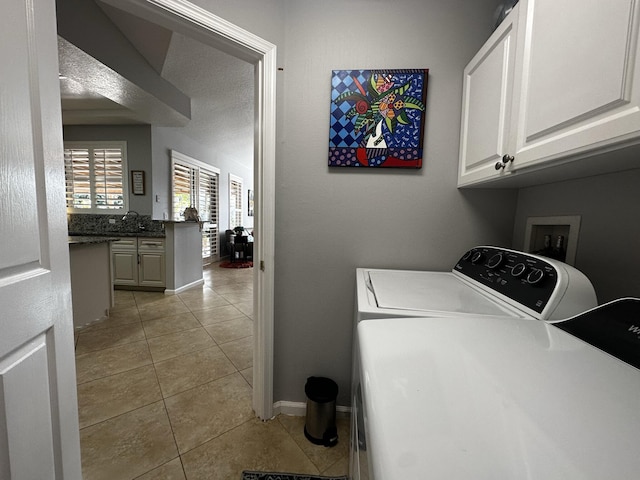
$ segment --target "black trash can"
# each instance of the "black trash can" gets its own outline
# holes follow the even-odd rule
[[[338,386],[334,381],[328,378],[320,377],[308,377],[305,387],[305,391],[307,398],[307,407],[304,433],[307,439],[315,444],[329,447],[337,445],[338,437],[336,425],[336,400],[338,392]]]

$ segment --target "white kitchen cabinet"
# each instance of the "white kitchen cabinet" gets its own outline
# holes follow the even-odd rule
[[[495,166],[507,153],[514,150],[515,145],[510,134],[511,125],[510,121],[514,79],[518,4],[501,24],[464,70],[463,109],[461,128],[460,159],[459,184],[466,184],[505,174],[504,169],[496,171]]]
[[[122,237],[117,242],[113,242],[111,248],[113,275],[113,281],[114,285],[123,285],[134,286],[138,285],[138,268],[137,245],[137,239],[134,237]]]
[[[507,105],[495,104],[480,111],[465,130],[465,119],[475,107],[472,99],[463,103],[463,124],[460,157],[459,187],[490,182],[518,185],[507,178],[518,176],[543,179],[550,181],[638,167],[637,155],[597,157],[599,153],[618,150],[640,142],[640,62],[638,58],[638,27],[640,4],[633,0],[617,0],[613,2],[585,2],[581,0],[565,0],[558,2],[547,0],[520,0],[519,9],[513,11],[505,21],[517,22],[516,52],[512,91],[509,95],[509,76],[502,78],[501,91],[507,95]],[[489,156],[486,144],[495,140],[481,137],[496,126],[496,112],[504,110],[504,127],[498,130],[496,153]],[[498,87],[493,85],[484,91],[471,89],[472,96],[488,97],[487,102],[493,102]],[[499,62],[494,62],[492,76],[496,76],[500,67]],[[513,161],[501,162],[500,154],[513,157]],[[495,43],[500,34],[498,30],[488,41]],[[470,80],[465,75],[465,95]],[[544,170],[543,175],[529,175]]]
[[[165,269],[166,267],[164,238],[122,237],[120,241],[112,243],[113,282],[115,286],[138,287],[165,287],[166,283]]]
[[[165,258],[165,248],[164,239],[139,238],[138,242],[139,270],[139,286],[160,287],[164,287],[166,283],[165,268],[166,263]]]

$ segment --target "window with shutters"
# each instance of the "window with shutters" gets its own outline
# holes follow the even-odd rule
[[[64,154],[67,212],[72,213],[117,213],[126,211],[128,203],[128,191],[126,155],[126,142],[64,142]]]
[[[243,226],[242,193],[243,181],[240,177],[230,174],[229,177],[229,195],[230,217],[230,229],[233,229],[238,226]]]
[[[220,170],[214,167],[172,150],[172,219],[178,221],[184,220],[183,211],[188,207],[196,207],[202,223],[202,251],[203,263],[207,264],[219,257],[218,244],[218,184]]]

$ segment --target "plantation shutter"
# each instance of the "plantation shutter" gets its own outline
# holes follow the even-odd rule
[[[188,207],[194,206],[194,199],[197,198],[195,178],[196,180],[196,169],[188,165],[174,161],[173,164],[173,179],[172,183],[173,187],[172,219],[176,221],[184,220],[183,215],[184,210]]]
[[[126,210],[127,199],[126,195],[127,179],[126,155],[125,157],[126,146],[125,142],[66,142],[64,152],[66,192],[66,201],[67,209],[72,212],[97,213],[102,213],[106,210],[115,211],[122,211]]]
[[[230,179],[229,184],[230,224],[230,228],[232,229],[238,226],[242,226],[243,221],[242,200],[242,179],[230,174],[229,179]]]
[[[218,257],[218,195],[219,169],[189,157],[178,152],[172,150],[172,219],[178,221],[184,220],[183,213],[186,207],[196,207],[202,223],[202,255],[204,263],[208,263]]]
[[[89,149],[85,148],[65,148],[64,153],[66,188],[66,202],[67,208],[76,209],[92,209],[91,194],[91,172],[89,154]]]
[[[205,222],[203,226],[203,250],[202,254],[203,258],[210,260],[218,256],[218,251],[218,203],[218,175],[207,172],[201,169],[199,173],[199,204],[198,211],[200,212],[201,220]]]
[[[94,170],[93,176],[95,188],[94,193],[94,202],[98,209],[121,209],[124,205],[122,150],[118,148],[102,148],[93,150],[94,162],[93,160]]]

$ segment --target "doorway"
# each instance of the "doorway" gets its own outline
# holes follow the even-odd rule
[[[255,90],[254,123],[255,127],[254,142],[254,262],[255,266],[253,279],[254,287],[253,309],[254,313],[253,384],[253,408],[258,417],[264,420],[273,417],[273,326],[275,194],[275,104],[276,80],[276,46],[184,0],[102,0],[107,4],[178,33],[182,34],[254,65]]]

